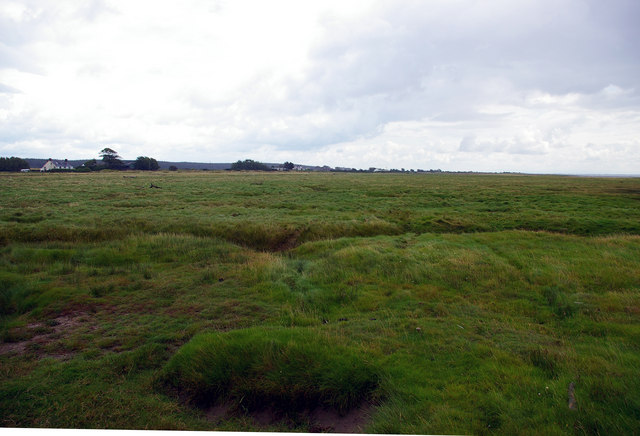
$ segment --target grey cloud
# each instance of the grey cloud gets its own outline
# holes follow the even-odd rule
[[[117,10],[111,7],[103,0],[92,0],[83,2],[80,6],[75,12],[75,14],[78,18],[92,22],[96,20],[105,14],[112,13],[117,13]]]
[[[35,0],[24,0],[19,3],[23,9],[19,18],[7,16],[0,14],[0,39],[3,45],[13,47],[22,47],[31,43],[39,40],[46,36],[50,29],[50,25],[54,22],[57,8],[51,6],[54,5]]]
[[[549,151],[548,142],[522,137],[515,137],[499,140],[492,140],[478,141],[474,135],[466,135],[461,141],[459,147],[459,151],[467,153],[481,153],[485,154],[494,153],[502,153],[522,155],[538,155],[545,154]]]
[[[0,42],[0,69],[14,69],[25,72],[36,74],[43,74],[44,70],[29,56],[27,52],[18,47],[8,46]]]
[[[613,84],[609,84],[598,92],[588,95],[584,97],[584,105],[595,108],[606,109],[619,109],[640,108],[640,89],[636,88],[623,88]]]
[[[319,70],[329,71],[319,81],[338,90],[337,96],[373,89],[377,92],[396,92],[406,89],[416,89],[420,81],[432,77],[444,67],[449,69],[451,83],[471,78],[502,77],[517,85],[560,93],[573,91],[594,92],[611,83],[626,87],[638,80],[638,53],[635,47],[637,25],[620,26],[618,18],[627,14],[636,14],[638,8],[627,2],[585,4],[577,1],[504,3],[491,7],[487,3],[473,4],[455,2],[404,2],[400,7],[394,2],[383,7],[374,18],[384,17],[385,26],[377,26],[386,31],[372,37],[366,30],[352,34],[345,30],[338,31],[320,54],[329,53],[329,56],[318,56]],[[605,20],[601,14],[603,8],[618,10],[612,18]],[[358,23],[345,23],[344,27],[357,27]],[[378,30],[375,26],[369,32]]]
[[[21,93],[21,91],[20,90],[4,84],[2,83],[0,83],[0,94],[12,94]]]
[[[444,119],[478,119],[473,106],[488,102],[515,102],[525,89],[540,89],[555,93],[568,92],[574,90],[597,92],[610,83],[629,84],[634,62],[628,59],[628,52],[616,55],[611,49],[612,39],[628,39],[628,32],[621,30],[607,37],[612,30],[608,25],[601,25],[595,11],[580,2],[537,2],[526,5],[504,4],[506,10],[496,12],[485,3],[480,10],[464,11],[452,3],[394,2],[385,4],[370,17],[354,22],[325,21],[327,38],[310,52],[311,64],[303,80],[286,84],[290,98],[303,102],[295,110],[309,113],[321,108],[338,119],[346,112],[357,113],[352,128],[335,132],[336,139],[350,140],[388,122],[421,119],[426,117]],[[600,69],[602,61],[622,64],[615,75],[608,68]],[[312,129],[308,134],[318,138],[318,132]]]
[[[2,46],[18,46],[30,39],[30,32],[22,25],[7,17],[0,15],[0,39]]]
[[[203,115],[216,113],[220,122],[229,123],[244,131],[246,141],[296,149],[318,148],[330,143],[349,141],[374,133],[388,122],[429,119],[451,122],[496,122],[501,116],[479,113],[477,107],[488,104],[528,105],[524,97],[533,90],[559,95],[574,92],[583,93],[577,104],[592,107],[638,107],[637,93],[603,95],[602,90],[609,85],[626,90],[638,88],[638,56],[631,48],[630,40],[637,32],[624,17],[638,9],[632,2],[613,2],[621,9],[607,15],[599,3],[569,0],[516,3],[498,1],[493,7],[485,3],[449,2],[383,2],[366,16],[351,20],[323,17],[324,35],[309,51],[309,65],[300,78],[280,77],[263,73],[229,102],[211,101],[203,96],[193,96],[190,101]],[[511,138],[512,144],[491,144],[492,148],[513,153],[539,153],[539,148]],[[232,114],[219,117],[225,106],[233,104],[236,109]],[[284,89],[276,96],[272,89]]]
[[[65,134],[64,127],[56,125],[47,120],[42,119],[38,114],[33,111],[29,111],[16,116],[10,116],[6,123],[0,123],[0,144],[6,145],[18,142],[40,140],[45,140],[50,143],[55,144],[68,140]]]

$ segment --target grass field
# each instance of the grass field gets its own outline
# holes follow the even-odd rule
[[[345,430],[375,433],[634,434],[640,423],[640,179],[510,175],[173,172],[104,172],[81,174],[0,174],[0,426],[29,427],[298,431]],[[325,423],[319,410],[331,413],[329,423],[351,418],[351,428]]]

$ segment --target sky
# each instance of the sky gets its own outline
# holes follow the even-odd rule
[[[581,174],[640,174],[640,3],[636,0],[490,0],[304,1],[194,0],[176,1],[101,0],[1,0],[0,5],[0,157],[95,159],[102,148],[111,147],[125,159],[147,156],[168,161],[233,162],[241,159],[345,167]]]

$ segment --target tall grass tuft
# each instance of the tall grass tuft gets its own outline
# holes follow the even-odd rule
[[[543,296],[546,300],[548,305],[559,319],[564,319],[572,317],[575,312],[575,306],[561,289],[556,286],[548,286],[542,289]]]
[[[536,367],[542,370],[548,378],[556,378],[558,375],[558,366],[556,361],[556,357],[546,349],[536,348],[529,351],[528,356],[530,362]]]
[[[5,272],[0,272],[0,316],[24,313],[33,308],[34,304],[28,297],[35,291],[20,275]]]

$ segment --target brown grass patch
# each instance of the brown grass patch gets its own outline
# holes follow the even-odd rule
[[[76,330],[81,326],[89,323],[88,328],[92,330],[96,329],[95,325],[91,320],[91,316],[85,312],[69,312],[46,321],[45,323],[39,322],[30,323],[25,327],[21,328],[17,328],[18,332],[13,332],[16,337],[26,338],[15,342],[6,342],[0,344],[0,354],[14,354],[23,355],[27,353],[33,353],[39,358],[51,357],[60,360],[67,360],[73,357],[76,353],[65,350],[58,346],[61,340],[67,338]]]

